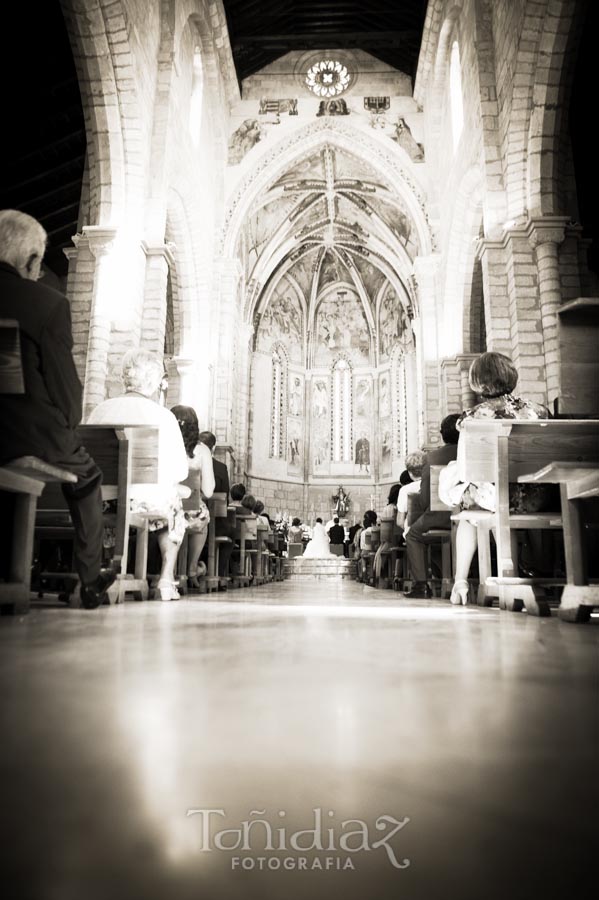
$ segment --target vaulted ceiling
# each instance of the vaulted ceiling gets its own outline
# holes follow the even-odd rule
[[[355,287],[365,306],[374,306],[376,296],[384,282],[401,283],[407,296],[413,259],[418,253],[417,239],[410,216],[397,192],[361,159],[328,145],[293,166],[261,198],[246,224],[241,252],[244,259],[247,280],[266,289],[261,296],[268,298],[277,281],[291,275],[300,287],[312,316],[324,289],[331,283],[345,283]]]

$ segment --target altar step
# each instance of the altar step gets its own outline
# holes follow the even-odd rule
[[[355,575],[355,561],[346,559],[342,557],[337,557],[330,559],[313,559],[301,557],[284,560],[284,569],[286,579],[293,581],[324,580],[352,580]]]

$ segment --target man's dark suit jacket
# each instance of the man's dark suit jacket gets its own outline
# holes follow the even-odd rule
[[[0,262],[0,318],[17,320],[19,324],[25,395],[0,395],[0,464],[10,459],[26,455],[34,455],[51,462],[63,459],[73,453],[80,445],[76,431],[82,415],[82,387],[76,371],[72,356],[73,345],[69,302],[62,294],[40,283],[25,279],[10,265]]]
[[[333,525],[329,530],[329,535],[330,543],[335,544],[340,544],[344,543],[345,539],[345,529],[340,525]]]
[[[229,500],[229,490],[230,486],[229,479],[228,470],[225,464],[213,457],[213,466],[215,481],[214,493],[225,493],[227,498],[227,503]]]
[[[431,451],[427,455],[427,460],[422,472],[420,491],[416,496],[418,505],[417,510],[417,516],[426,514],[428,523],[428,517],[435,516],[435,523],[432,519],[428,527],[443,527],[449,524],[451,511],[431,513],[430,510],[431,501],[430,494],[430,465],[446,465],[451,461],[457,459],[457,444],[444,444],[443,446]]]

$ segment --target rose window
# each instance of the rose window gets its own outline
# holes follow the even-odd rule
[[[330,60],[321,60],[309,69],[306,76],[306,84],[311,91],[316,95],[324,98],[337,96],[347,89],[351,80],[346,66],[338,61]]]

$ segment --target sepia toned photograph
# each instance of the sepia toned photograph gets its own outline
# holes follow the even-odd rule
[[[3,160],[0,182],[0,771],[0,871],[7,900],[588,900],[596,895],[599,806],[599,196],[593,112],[599,78],[598,3],[590,0],[8,0],[2,11]]]

